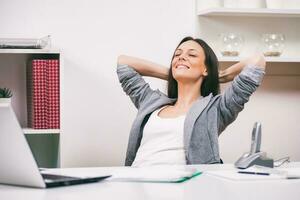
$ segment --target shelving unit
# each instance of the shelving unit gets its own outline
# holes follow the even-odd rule
[[[299,105],[300,97],[300,55],[299,51],[300,47],[300,9],[247,9],[219,8],[207,9],[205,3],[209,1],[199,0],[196,6],[195,17],[196,24],[195,31],[195,37],[201,38],[210,45],[218,57],[220,69],[224,69],[247,57],[251,56],[253,53],[262,52],[262,34],[269,33],[280,33],[285,35],[285,46],[282,54],[278,57],[266,57],[266,74],[261,85],[254,94],[250,97],[250,101],[246,105],[233,124],[229,126],[219,138],[220,156],[226,161],[235,162],[239,153],[233,156],[231,144],[237,141],[239,141],[235,148],[234,152],[243,152],[248,150],[248,138],[245,126],[251,128],[249,124],[256,121],[260,121],[263,125],[263,151],[267,152],[270,157],[277,158],[283,157],[288,155],[293,159],[298,159],[299,155],[295,150],[297,145],[299,128],[295,119],[298,119],[300,109]],[[240,55],[236,57],[224,56],[220,53],[221,45],[221,40],[220,33],[235,33],[243,36],[244,40],[244,44],[240,52]],[[230,83],[225,84],[221,84],[221,92],[224,92]],[[202,10],[201,5],[206,8]]]
[[[207,9],[198,11],[197,14],[200,16],[233,16],[260,17],[295,17],[299,18],[300,16],[300,9],[269,9],[265,8],[257,9],[249,9],[223,8],[215,8],[211,9]]]
[[[60,67],[60,121],[62,121],[62,99],[63,65],[61,52],[57,49],[0,49],[0,86],[4,86],[9,88],[13,91],[12,106],[15,112],[30,147],[37,162],[39,167],[60,167],[60,136],[62,133],[61,129],[33,129],[27,127],[27,109],[26,76],[26,70],[27,62],[32,59],[59,59]]]
[[[58,134],[60,133],[60,129],[35,129],[27,128],[23,128],[24,135],[25,134]]]
[[[268,67],[267,71],[267,75],[300,75],[300,56],[299,52],[300,46],[300,35],[298,34],[300,31],[300,9],[269,9],[265,8],[257,9],[249,9],[243,8],[239,9],[235,8],[223,8],[201,9],[196,4],[196,18],[197,22],[196,31],[196,36],[205,40],[213,49],[218,56],[221,67],[227,66],[230,62],[234,63],[239,61],[243,58],[247,57],[256,52],[259,52],[262,47],[261,40],[261,35],[265,33],[282,33],[286,37],[284,50],[281,56],[277,57],[266,57]],[[238,33],[243,35],[245,41],[244,46],[238,57],[222,56],[219,50],[220,48],[220,33]]]
[[[60,51],[57,49],[0,49],[0,54],[60,54]]]
[[[293,57],[289,58],[285,57],[266,57],[266,62],[269,63],[281,63],[279,62],[288,63],[299,63],[300,61],[300,57]],[[243,59],[245,57],[231,57],[219,56],[218,59],[220,62],[237,62]]]

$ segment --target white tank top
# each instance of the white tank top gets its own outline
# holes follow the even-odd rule
[[[150,117],[144,128],[141,143],[132,166],[137,167],[149,166],[154,165],[185,165],[186,163],[184,148],[183,136],[184,130],[184,125],[185,115],[174,118],[162,118],[158,116],[159,111],[164,108],[162,108],[153,112]]]

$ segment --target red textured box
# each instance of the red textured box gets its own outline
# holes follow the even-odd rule
[[[52,60],[47,60],[47,84],[48,82],[47,89],[48,94],[47,101],[47,125],[49,129],[59,129],[60,127],[60,95],[59,91],[60,87],[59,74],[59,61],[55,59],[50,59]]]
[[[47,84],[46,69],[47,65],[46,60],[37,59],[32,61],[31,64],[28,69],[28,80],[27,84],[28,90],[28,123],[29,127],[36,129],[47,129]]]
[[[59,60],[55,59],[36,59],[31,62],[29,67],[27,69],[27,87],[28,93],[27,97],[28,105],[28,127],[35,129],[60,129],[60,94],[59,65]]]

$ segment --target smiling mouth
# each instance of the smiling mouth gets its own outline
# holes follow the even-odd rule
[[[177,65],[176,68],[177,69],[190,69],[188,66],[180,64],[181,65]]]

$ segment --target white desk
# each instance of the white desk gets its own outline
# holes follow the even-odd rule
[[[125,182],[118,182],[111,180],[106,180],[101,182],[89,184],[55,188],[49,189],[36,189],[30,188],[0,185],[0,200],[16,200],[20,199],[41,200],[77,200],[82,199],[86,200],[93,199],[110,200],[114,199],[121,200],[142,200],[147,199],[164,200],[168,199],[173,200],[188,200],[192,199],[201,200],[199,199],[210,200],[218,199],[227,200],[244,200],[251,199],[260,200],[258,199],[269,200],[277,199],[300,200],[300,179],[290,180],[275,180],[243,181],[234,181],[210,176],[203,174],[186,182],[180,183],[147,183]],[[115,173],[121,170],[126,170],[126,167],[102,167],[100,168],[83,168],[63,169],[64,174],[78,174],[101,175],[107,173]],[[232,169],[233,165],[227,164],[222,165],[197,165],[196,167],[202,171],[209,170],[215,170]],[[300,162],[292,163],[284,166],[293,167],[300,167]]]

